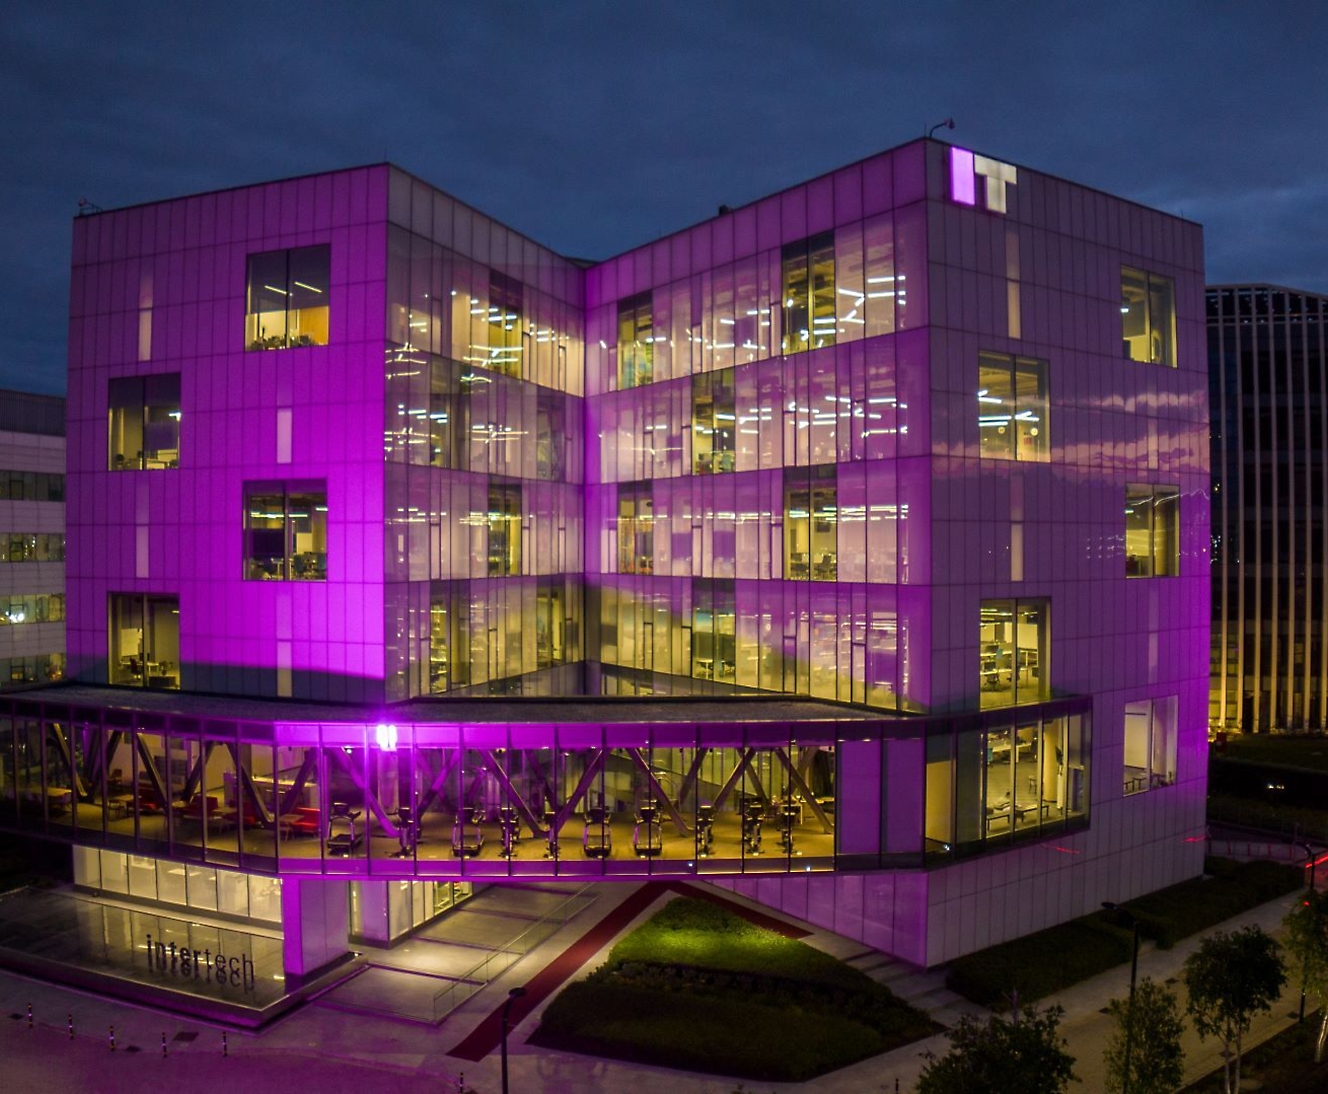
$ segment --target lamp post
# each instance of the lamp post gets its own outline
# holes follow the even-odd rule
[[[1312,847],[1307,841],[1300,844],[1306,851],[1310,867],[1308,905],[1317,911],[1315,904],[1315,878],[1316,856]],[[1302,978],[1298,1019],[1298,1023],[1303,1023],[1305,1010],[1306,996],[1305,984],[1308,958],[1307,952],[1302,964]]]
[[[516,1000],[527,995],[527,990],[523,987],[516,987],[509,990],[508,998],[503,1007],[501,1025],[501,1086],[502,1094],[508,1094],[508,1068],[507,1037],[509,1026],[509,1017],[511,1009]]]
[[[1133,1029],[1133,1017],[1139,948],[1139,922],[1127,909],[1113,902],[1103,902],[1101,907],[1115,912],[1127,918],[1132,927],[1133,939],[1129,997],[1127,1006],[1126,1039],[1122,1087],[1122,1094],[1129,1094],[1131,1083],[1131,1068]]]

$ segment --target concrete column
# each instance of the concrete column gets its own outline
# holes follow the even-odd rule
[[[367,944],[386,947],[392,942],[389,909],[388,883],[384,881],[366,881],[359,882],[359,903],[362,921],[361,935]]]
[[[348,894],[346,882],[337,880],[293,878],[287,875],[282,882],[282,913],[284,933],[284,966],[287,975],[304,976],[317,971],[348,952]]]

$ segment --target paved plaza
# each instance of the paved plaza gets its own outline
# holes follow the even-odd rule
[[[223,1056],[223,1031],[217,1027],[0,972],[0,1049],[6,1090],[141,1092],[146,1081],[177,1091],[219,1089],[238,1082],[248,1094],[305,1089],[327,1093],[375,1090],[451,1094],[460,1088],[490,1094],[500,1090],[498,1051],[470,1060],[457,1054],[459,1046],[483,1044],[509,989],[558,972],[570,953],[580,964],[561,980],[586,974],[601,962],[614,938],[649,915],[670,892],[606,884],[601,899],[464,1003],[441,1024],[374,1012],[376,1004],[347,1006],[336,995],[363,979],[359,992],[383,993],[379,1011],[389,1010],[420,974],[378,966],[300,1007],[259,1033],[228,1031]],[[738,1081],[550,1051],[526,1043],[554,990],[522,1014],[509,1038],[510,1089],[514,1092],[630,1091],[634,1094],[670,1094],[680,1090],[732,1094]],[[1066,991],[1056,1000],[1068,1010],[1062,1028],[1086,1092],[1103,1089],[1101,1057],[1111,1024],[1100,1011],[1109,999],[1127,994],[1129,969],[1127,964]],[[970,1006],[944,989],[942,973],[917,971],[844,938],[787,920],[789,928],[806,930],[806,942],[849,961],[947,1024]],[[947,1039],[940,1035],[803,1084],[745,1083],[750,1094],[803,1090],[850,1094],[912,1090],[928,1049],[944,1053]],[[1178,976],[1183,960],[1200,944],[1198,936],[1164,952],[1147,945],[1140,956],[1139,975],[1164,980]],[[1219,1046],[1186,1033],[1187,1082],[1220,1065]],[[1284,897],[1221,925],[1227,930],[1251,922],[1275,932],[1296,897]],[[1298,996],[1291,986],[1272,1014],[1256,1022],[1250,1046],[1292,1023]],[[585,953],[585,941],[607,920],[616,927],[602,945]],[[116,1052],[109,1048],[110,1027],[115,1026]],[[29,1003],[35,1019],[30,1029],[26,1017]]]

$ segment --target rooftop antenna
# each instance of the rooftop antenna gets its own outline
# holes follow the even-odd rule
[[[91,202],[85,198],[78,199],[78,216],[90,215],[96,213],[100,213],[104,211],[101,207]]]
[[[934,125],[929,129],[927,135],[928,139],[932,138],[937,130],[943,128],[947,128],[951,130],[955,130],[955,122],[952,116],[945,119],[941,122]]]

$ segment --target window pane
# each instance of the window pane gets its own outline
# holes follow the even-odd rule
[[[1147,278],[1143,272],[1122,266],[1121,277],[1121,291],[1122,351],[1125,358],[1138,361],[1148,361],[1152,360],[1149,342],[1147,307]]]
[[[1027,358],[1016,358],[1014,378],[1016,412],[1013,425],[1016,459],[1028,461],[1046,461],[1049,457],[1049,445],[1046,362]]]
[[[248,256],[247,307],[245,342],[247,349],[254,350],[282,348],[286,345],[288,296],[287,251],[276,251]]]
[[[245,578],[251,580],[284,580],[286,576],[286,555],[284,499],[283,494],[257,493],[246,497],[246,541]]]
[[[811,324],[811,305],[806,240],[784,246],[782,254],[783,309],[783,331],[782,350],[786,355],[808,349]]]
[[[812,346],[816,348],[835,344],[837,324],[835,296],[835,254],[833,233],[826,233],[808,241],[811,285],[811,304]]]
[[[1015,390],[1010,358],[1001,355],[981,354],[979,358],[979,375],[977,392],[980,456],[991,458],[1013,458],[1015,454],[1015,437],[1014,418],[1016,411]]]
[[[326,540],[327,526],[327,501],[325,493],[300,493],[290,495],[287,501],[288,546],[290,551],[290,576],[292,580],[326,580],[327,550]]]
[[[176,373],[145,378],[143,416],[144,424],[143,447],[143,463],[147,469],[178,468],[181,412],[180,403],[180,375]]]
[[[113,470],[134,470],[143,467],[143,416],[144,380],[140,377],[110,379],[108,392],[109,414],[109,468]]]
[[[1179,572],[1178,545],[1179,531],[1179,493],[1176,487],[1157,487],[1153,495],[1153,571],[1156,576],[1176,576]]]
[[[1174,282],[1170,279],[1149,275],[1149,304],[1148,309],[1150,333],[1150,361],[1175,368],[1176,362],[1174,351],[1175,334]]]
[[[328,341],[330,277],[330,246],[324,245],[296,249],[289,252],[288,344],[292,346],[325,345]]]

